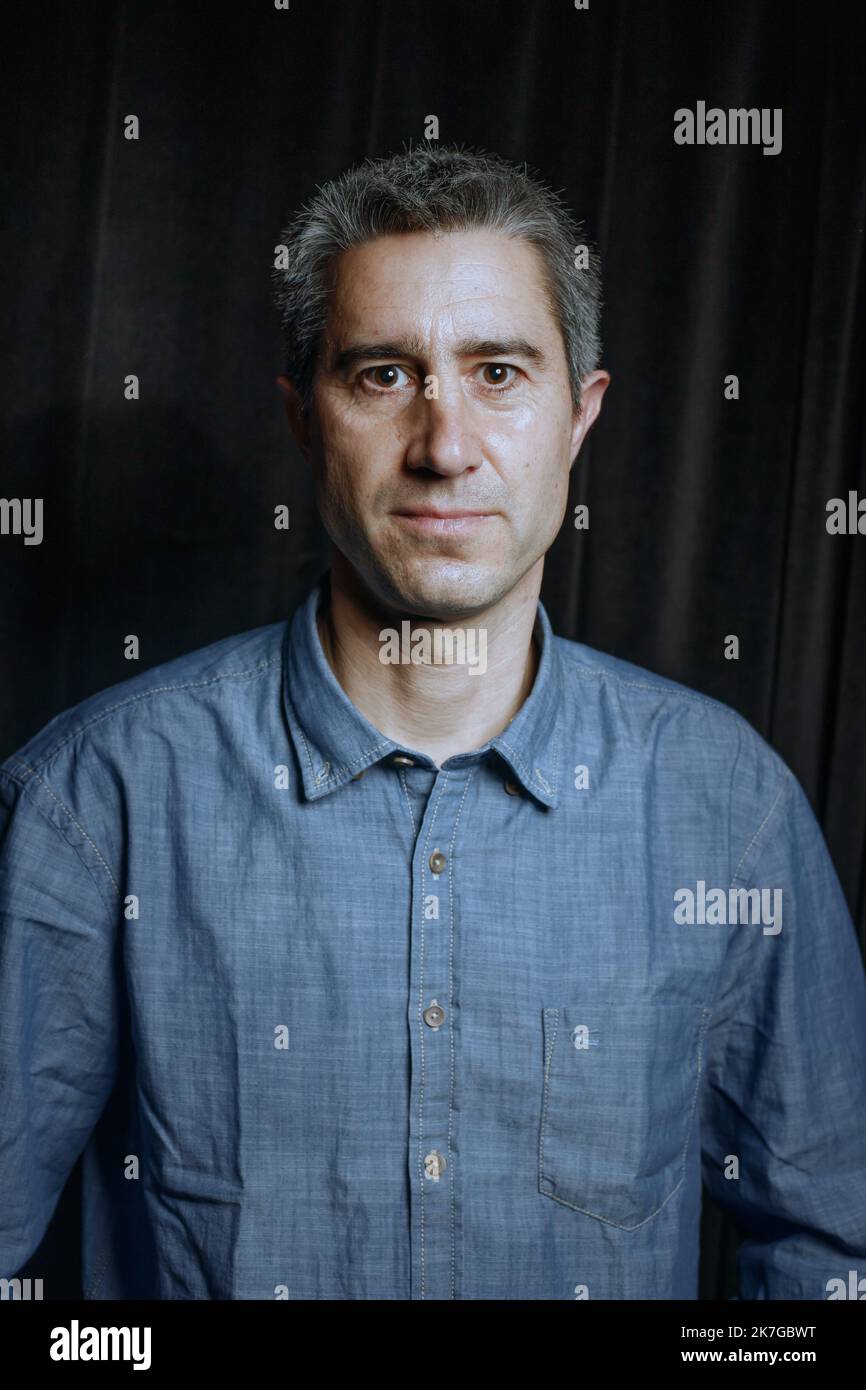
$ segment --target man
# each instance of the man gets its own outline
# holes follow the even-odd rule
[[[69,1170],[84,1147],[86,1291],[90,1297],[365,1299],[696,1298],[701,1180],[742,1226],[741,1297],[824,1299],[853,1266],[866,1275],[866,983],[848,910],[820,831],[799,782],[745,720],[719,702],[554,633],[539,596],[544,558],[564,519],[571,465],[599,412],[609,375],[598,367],[599,263],[556,196],[536,179],[492,156],[426,147],[356,168],[319,191],[286,231],[275,277],[286,342],[285,405],[332,544],[330,570],[290,619],[223,640],[100,693],[60,716],[3,765],[2,992],[1,1273],[15,1272],[38,1245]]]

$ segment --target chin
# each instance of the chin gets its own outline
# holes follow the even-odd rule
[[[492,572],[490,568],[469,562],[444,561],[417,561],[386,572],[386,584],[392,595],[391,602],[397,607],[424,617],[442,619],[457,618],[481,611],[492,605],[509,587],[507,579],[499,572]]]

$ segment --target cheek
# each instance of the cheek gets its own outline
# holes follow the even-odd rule
[[[329,493],[348,501],[354,500],[354,511],[366,509],[378,495],[384,485],[398,473],[408,445],[408,426],[395,418],[384,418],[384,413],[374,420],[360,412],[347,411],[330,420],[327,434],[328,444],[321,470]]]
[[[532,517],[534,531],[554,537],[561,526],[568,500],[570,477],[570,431],[555,426],[537,430],[533,437],[532,448],[524,456],[520,477],[520,485],[525,497],[525,514]]]
[[[561,524],[568,497],[568,476],[558,471],[547,474],[538,481],[533,493],[533,514],[536,519],[537,528],[543,531],[552,530],[554,535]]]
[[[559,494],[568,487],[570,456],[570,431],[562,421],[535,417],[533,429],[510,437],[509,454],[518,470],[522,483],[532,482],[535,491],[541,494],[541,500],[553,493]]]
[[[318,477],[318,494],[321,508],[334,518],[362,519],[369,513],[374,485],[372,478],[358,457],[332,446],[320,465]]]

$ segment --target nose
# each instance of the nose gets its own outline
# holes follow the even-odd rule
[[[446,384],[439,378],[439,397],[419,396],[414,405],[412,432],[407,451],[406,460],[408,467],[414,470],[426,469],[444,476],[455,476],[467,470],[479,467],[484,457],[480,439],[473,423],[471,403],[466,400],[458,385]]]

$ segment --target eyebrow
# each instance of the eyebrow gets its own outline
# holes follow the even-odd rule
[[[348,344],[337,351],[331,360],[331,371],[342,372],[363,360],[419,359],[424,357],[427,345],[420,339],[411,337],[397,340]],[[463,339],[456,346],[456,354],[461,357],[490,357],[513,356],[522,357],[540,366],[546,365],[547,356],[539,347],[522,338]]]

